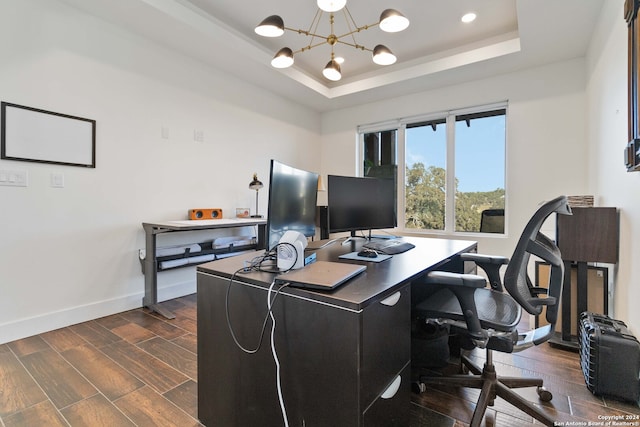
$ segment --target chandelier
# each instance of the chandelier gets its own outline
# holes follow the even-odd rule
[[[257,34],[266,37],[278,37],[284,34],[285,30],[311,37],[309,44],[296,51],[288,47],[284,47],[279,50],[271,61],[271,65],[276,68],[287,68],[294,64],[294,54],[301,53],[321,45],[328,44],[331,48],[331,56],[322,73],[327,80],[336,81],[341,79],[340,58],[335,56],[334,47],[338,43],[350,46],[359,50],[371,52],[373,62],[380,65],[390,65],[396,62],[396,58],[389,48],[379,43],[372,50],[357,43],[354,34],[378,26],[385,32],[398,32],[408,28],[409,20],[397,10],[387,9],[382,12],[378,22],[362,26],[357,26],[346,5],[346,0],[317,0],[318,10],[308,30],[296,29],[285,27],[283,19],[277,15],[273,15],[266,18],[254,29]],[[338,35],[334,33],[335,12],[342,11],[348,28],[348,33]],[[326,36],[317,34],[317,28],[325,11],[329,14],[330,34]]]

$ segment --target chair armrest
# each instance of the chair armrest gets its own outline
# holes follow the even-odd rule
[[[530,290],[532,296],[537,296],[545,294],[545,296],[548,292],[548,290],[547,288],[539,287],[531,287]]]
[[[472,261],[485,272],[492,289],[503,292],[503,287],[500,275],[500,267],[509,263],[509,258],[502,256],[497,256],[472,253],[465,253],[460,255],[461,259],[464,261]]]
[[[486,285],[486,279],[478,275],[454,273],[437,271],[434,271],[427,274],[425,281],[425,283],[445,285],[464,286],[474,288],[484,288]]]
[[[537,307],[537,306],[556,305],[557,301],[558,300],[554,297],[547,297],[543,298],[533,298],[529,300],[530,304]]]
[[[477,289],[483,289],[486,285],[486,280],[482,276],[436,271],[426,274],[425,283],[444,287],[451,291],[458,300],[467,326],[467,330],[475,344],[481,348],[485,348],[488,338],[488,334],[481,327],[477,312],[474,295]]]
[[[460,255],[461,259],[465,261],[472,261],[478,263],[490,264],[499,265],[505,265],[509,262],[509,258],[502,256],[487,255],[483,254],[473,253],[464,253]]]

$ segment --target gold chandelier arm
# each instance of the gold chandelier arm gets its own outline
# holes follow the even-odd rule
[[[345,37],[352,35],[359,32],[373,28],[378,25],[380,24],[378,23],[372,23],[374,24],[365,25],[357,28],[347,33],[337,36],[339,39]]]
[[[346,23],[349,30],[349,34],[346,35],[351,35],[351,39],[352,39],[354,44],[358,44],[357,43],[355,36],[353,35],[355,31],[353,28],[358,28],[358,25],[356,23],[347,7],[345,6],[343,9],[344,18]],[[340,37],[338,37],[339,41]]]
[[[325,40],[312,45],[310,44],[301,48],[298,50],[293,52],[294,54],[299,53],[310,50],[313,48],[323,45],[327,44],[326,40]]]
[[[318,28],[319,25],[324,12],[319,8],[318,8],[315,15],[313,20],[310,25],[309,30],[309,32],[313,32],[313,35],[310,44],[313,43],[315,37],[321,37],[323,36],[316,35]]]
[[[355,27],[358,28],[358,26],[353,17],[351,14],[351,13],[347,6],[345,5],[344,9],[343,7],[343,12],[345,16],[345,21],[350,28],[352,23],[354,28]],[[349,22],[349,21],[351,21],[351,25]]]
[[[373,50],[365,47],[365,46],[357,44],[357,43],[354,44],[340,40],[337,40],[338,43],[344,44],[355,48],[361,50],[366,51],[373,52]]]
[[[286,27],[283,29],[293,32],[307,36],[313,37],[326,39],[327,37],[322,35],[316,34],[306,30],[301,29],[297,29]]]

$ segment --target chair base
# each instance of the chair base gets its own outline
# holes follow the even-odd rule
[[[461,355],[462,365],[474,375],[455,375],[447,377],[440,377],[420,376],[417,386],[417,392],[424,392],[427,384],[474,388],[482,390],[469,427],[480,426],[485,413],[488,406],[493,406],[496,397],[500,397],[512,405],[548,426],[554,426],[554,421],[549,416],[530,402],[511,390],[513,388],[536,387],[540,400],[547,402],[552,399],[552,394],[543,387],[543,380],[535,378],[505,377],[497,376],[492,360],[492,351],[487,349],[487,360],[482,371],[465,355]]]

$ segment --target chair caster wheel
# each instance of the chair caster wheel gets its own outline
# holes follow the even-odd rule
[[[413,383],[412,381],[412,391],[417,394],[420,394],[426,391],[426,385],[422,382],[418,381],[414,381]]]
[[[552,400],[553,396],[551,392],[545,388],[541,386],[537,388],[537,392],[540,400],[544,402],[548,402]]]

